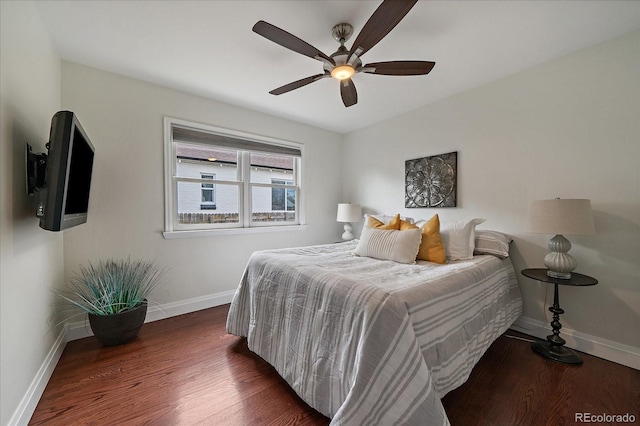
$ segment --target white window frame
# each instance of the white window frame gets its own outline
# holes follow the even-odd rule
[[[304,144],[203,124],[170,117],[164,117],[164,177],[165,213],[165,228],[163,235],[165,239],[192,237],[270,232],[297,231],[306,229],[304,201],[304,181],[303,177],[304,165]],[[293,180],[298,183],[296,194],[296,222],[251,222],[251,187],[258,187],[262,186],[275,187],[280,185],[251,183],[250,156],[252,151],[238,151],[239,178],[238,182],[228,181],[214,181],[218,183],[238,185],[239,195],[239,224],[200,224],[196,226],[179,224],[177,216],[177,183],[176,160],[176,144],[171,136],[173,127],[179,127],[270,145],[294,148],[300,150],[301,156],[295,159],[294,173]],[[189,178],[180,178],[180,181],[189,181]],[[200,178],[192,181],[201,182]]]

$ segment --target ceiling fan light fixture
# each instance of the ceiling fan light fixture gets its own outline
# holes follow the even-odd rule
[[[355,72],[354,68],[349,65],[343,65],[339,66],[336,66],[331,72],[331,76],[336,79],[341,80],[341,81],[352,77],[355,73]]]

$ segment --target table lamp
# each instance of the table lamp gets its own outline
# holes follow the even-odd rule
[[[345,222],[344,228],[344,232],[342,235],[342,240],[347,241],[354,239],[353,230],[350,222],[359,222],[361,218],[362,214],[361,206],[359,204],[342,203],[338,204],[337,217],[337,222]]]
[[[595,231],[590,200],[586,199],[557,199],[548,200],[537,200],[532,202],[529,211],[529,228],[530,232],[556,235],[547,243],[551,252],[544,257],[544,264],[548,270],[547,275],[554,278],[563,279],[571,279],[571,272],[578,266],[575,258],[567,253],[571,247],[571,242],[562,235],[593,235]]]

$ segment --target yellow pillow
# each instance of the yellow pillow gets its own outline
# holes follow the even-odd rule
[[[418,229],[419,227],[415,225],[410,223],[403,220],[400,220],[400,225],[399,230],[403,231],[405,230]]]
[[[372,216],[368,217],[368,227],[377,229],[390,230],[402,230],[418,229],[418,226],[415,225],[401,219],[400,218],[400,214],[396,214],[393,219],[392,219],[386,224]]]
[[[371,216],[369,217],[368,222],[368,227],[377,229],[388,230],[400,230],[401,221],[400,214],[397,214],[389,223],[385,224],[381,221]]]
[[[440,224],[438,215],[436,213],[434,216],[421,226],[422,234],[422,239],[417,258],[419,260],[424,260],[440,264],[446,264],[446,254],[444,245],[440,233]]]

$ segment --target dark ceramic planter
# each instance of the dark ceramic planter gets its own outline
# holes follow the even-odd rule
[[[134,339],[138,334],[146,318],[147,306],[146,300],[136,308],[112,315],[99,316],[101,315],[88,314],[91,328],[96,338],[105,346],[112,346],[126,343]]]

